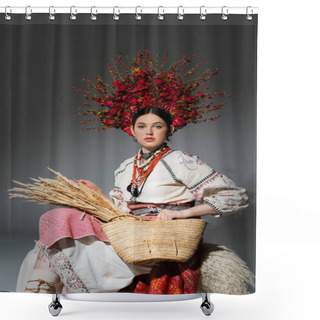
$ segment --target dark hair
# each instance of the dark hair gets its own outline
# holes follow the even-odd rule
[[[154,114],[158,116],[163,120],[164,120],[170,130],[173,120],[171,114],[165,110],[154,106],[150,106],[139,110],[138,112],[133,115],[132,122],[133,127],[134,127],[137,120],[140,116],[148,114]]]

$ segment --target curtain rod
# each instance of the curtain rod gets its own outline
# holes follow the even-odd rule
[[[250,15],[258,13],[258,7],[229,7],[225,6],[215,7],[207,7],[203,6],[195,7],[186,7],[182,6],[176,7],[165,7],[161,6],[155,7],[144,7],[140,6],[132,7],[117,6],[111,7],[106,7],[94,6],[90,7],[74,6],[68,7],[50,6],[52,7],[27,6],[23,7],[19,6],[0,6],[0,13],[15,14],[34,14],[38,13],[59,14],[65,13],[78,14],[92,14],[96,15],[101,14],[152,14],[159,14],[163,15],[170,14],[181,14],[179,15],[190,14],[245,14]]]

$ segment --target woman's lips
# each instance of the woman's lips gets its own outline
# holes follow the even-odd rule
[[[144,140],[148,142],[152,142],[156,139],[152,138],[145,138]]]

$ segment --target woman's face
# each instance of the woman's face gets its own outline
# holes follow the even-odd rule
[[[149,113],[141,116],[137,119],[134,127],[131,127],[131,131],[141,145],[144,150],[149,152],[153,151],[161,146],[167,138],[167,137],[173,133],[174,127],[169,128],[164,120],[155,114]]]

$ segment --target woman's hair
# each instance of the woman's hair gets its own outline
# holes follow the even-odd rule
[[[169,130],[171,126],[173,121],[171,114],[163,109],[154,106],[150,106],[139,110],[138,112],[133,115],[132,122],[133,127],[134,127],[137,120],[140,116],[148,114],[154,114],[158,116],[163,120],[164,120],[168,127]]]

